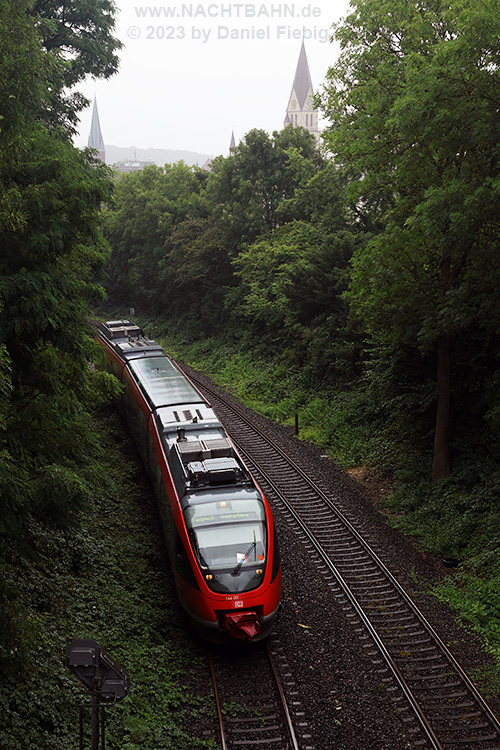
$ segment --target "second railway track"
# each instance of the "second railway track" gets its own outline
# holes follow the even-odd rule
[[[391,683],[400,711],[408,713],[408,722],[412,723],[413,747],[445,748],[451,750],[492,750],[500,748],[500,723],[471,681],[403,588],[337,506],[335,499],[328,496],[241,412],[233,407],[221,395],[197,382],[223,420],[233,439],[243,453],[268,497],[277,504],[316,558],[319,567],[344,609],[348,609],[361,638],[370,638],[373,660],[381,679]]]

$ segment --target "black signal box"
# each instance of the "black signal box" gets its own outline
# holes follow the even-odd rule
[[[126,697],[130,691],[130,679],[128,674],[94,639],[75,639],[65,648],[65,664],[78,678],[90,692],[98,694],[101,700],[114,703]]]

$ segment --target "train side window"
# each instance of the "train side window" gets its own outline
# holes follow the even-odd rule
[[[275,580],[278,574],[280,566],[281,558],[280,554],[279,541],[276,526],[274,526],[273,541],[273,557],[272,564],[271,583]]]
[[[175,565],[178,572],[191,586],[199,590],[199,587],[193,571],[184,545],[177,531],[176,530],[175,549]]]
[[[153,435],[150,428],[147,431],[147,463],[149,470],[150,475],[154,485],[156,471],[160,471],[154,446]]]

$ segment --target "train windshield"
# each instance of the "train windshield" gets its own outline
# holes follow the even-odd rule
[[[194,551],[207,584],[214,592],[242,592],[256,588],[262,583],[266,561],[267,541],[264,505],[259,499],[253,498],[242,500],[203,503],[186,508],[185,517]]]

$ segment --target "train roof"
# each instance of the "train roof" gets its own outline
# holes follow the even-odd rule
[[[127,364],[131,374],[151,407],[155,411],[157,422],[161,432],[165,433],[180,426],[186,426],[202,422],[205,427],[220,424],[208,402],[175,363],[163,350],[159,344],[147,338],[139,327],[127,320],[117,320],[99,324],[100,333],[108,343]]]
[[[168,356],[162,352],[156,356],[128,360],[129,368],[139,386],[145,395],[150,405],[158,409],[164,407],[185,407],[196,416],[196,405],[203,406],[207,403],[200,393]]]
[[[164,434],[162,439],[179,493],[183,508],[193,504],[242,498],[258,498],[259,494],[248,471],[224,430],[221,424],[217,423],[210,425],[192,423],[190,427],[179,427],[175,433],[171,431]]]
[[[114,320],[99,324],[98,328],[101,335],[106,339],[119,355],[128,360],[140,357],[154,356],[163,353],[163,349],[159,344],[152,340],[147,338],[141,328],[135,324],[127,320]]]
[[[170,458],[176,481],[184,505],[196,502],[207,502],[222,494],[229,488],[237,488],[242,497],[259,496],[250,475],[233,446],[212,407],[176,364],[157,343],[147,338],[139,327],[126,320],[117,320],[99,324],[100,333],[126,363],[131,374],[150,406],[155,418],[166,451]]]

